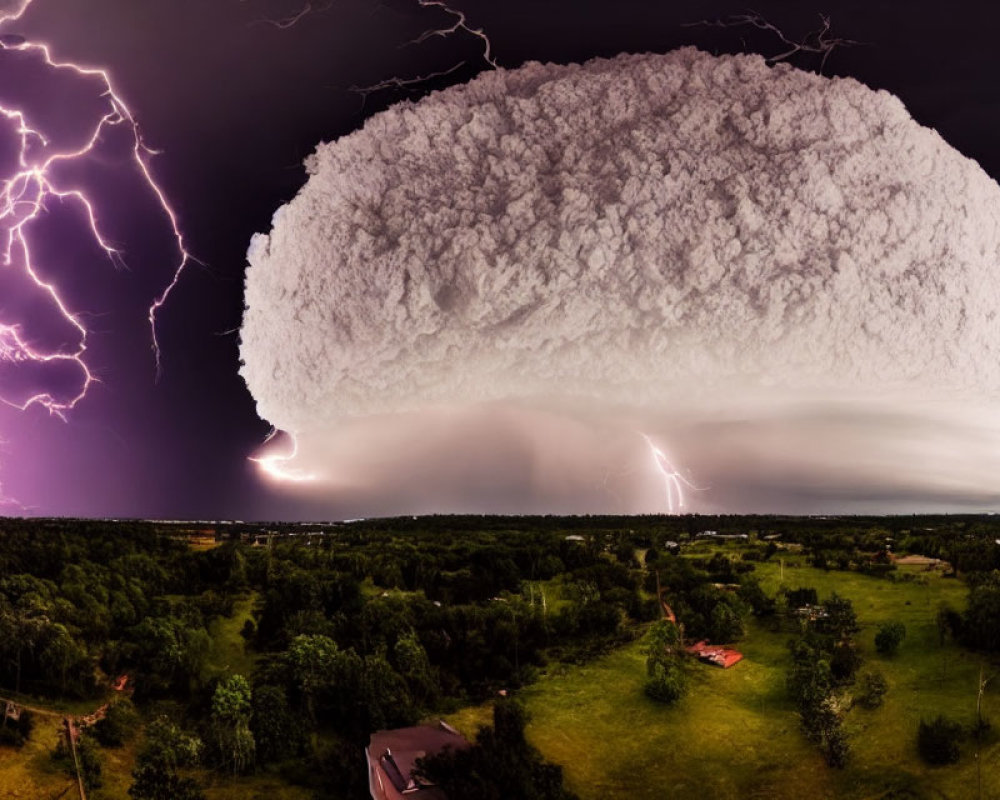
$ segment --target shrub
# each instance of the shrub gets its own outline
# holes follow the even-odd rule
[[[836,768],[842,768],[846,766],[849,757],[850,749],[848,738],[842,727],[838,724],[825,733],[825,741],[824,752],[825,758],[829,766]]]
[[[962,736],[962,725],[939,714],[931,723],[923,720],[919,723],[917,741],[918,751],[921,757],[926,763],[937,765],[955,763],[959,758],[959,743]]]
[[[877,650],[881,655],[891,656],[895,654],[906,635],[906,630],[904,624],[894,621],[881,624],[875,636],[874,642]]]
[[[870,709],[878,708],[882,704],[884,697],[888,690],[888,685],[883,675],[878,672],[867,672],[861,676],[859,691],[857,698],[858,702],[864,707]]]
[[[77,756],[84,785],[88,792],[100,788],[103,782],[102,775],[102,766],[98,754],[98,749],[87,734],[80,737],[77,743]]]
[[[9,719],[5,719],[0,727],[0,746],[21,747],[30,737],[34,727],[34,718],[32,712],[23,709],[16,723],[12,723]]]
[[[76,744],[76,753],[77,759],[75,763],[65,734],[60,736],[55,750],[51,752],[51,757],[62,769],[67,775],[75,779],[77,773],[75,764],[79,763],[79,769],[85,789],[89,792],[102,786],[102,766],[97,753],[98,749],[89,735],[85,734],[79,737]]]
[[[34,728],[34,713],[26,709],[22,709],[18,722],[18,730],[22,737],[25,741],[29,739]]]
[[[23,738],[15,727],[8,727],[0,727],[0,747],[20,747],[25,743]]]

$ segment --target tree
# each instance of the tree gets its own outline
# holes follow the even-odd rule
[[[252,699],[253,711],[250,724],[256,747],[256,755],[258,762],[265,763],[280,761],[295,755],[299,750],[303,742],[302,726],[292,713],[285,690],[281,687],[270,685],[262,685],[254,689]]]
[[[145,746],[138,759],[144,762],[159,762],[171,770],[180,767],[192,767],[200,764],[203,748],[203,744],[200,738],[194,735],[185,733],[174,723],[165,716],[160,716],[148,725],[145,732]]]
[[[138,725],[139,719],[132,702],[126,698],[121,698],[108,706],[105,716],[96,723],[93,729],[95,737],[100,744],[106,747],[120,747],[133,736]]]
[[[187,691],[192,680],[199,675],[211,644],[208,634],[200,623],[196,626],[174,616],[164,617],[147,617],[130,632],[134,647],[133,660],[142,667],[137,676],[139,687],[151,692],[160,693],[172,690]]]
[[[658,658],[664,655],[674,655],[680,644],[680,636],[677,626],[667,620],[659,620],[650,626],[645,636],[642,652],[650,659]]]
[[[775,600],[767,595],[761,587],[758,579],[752,575],[744,575],[740,581],[740,587],[736,595],[752,609],[753,614],[758,617],[763,617],[773,615],[776,608]]]
[[[251,701],[251,689],[245,677],[237,674],[227,678],[218,684],[212,698],[211,725],[215,748],[224,765],[232,769],[233,775],[245,772],[254,763],[255,743],[250,727]]]
[[[651,625],[646,635],[643,650],[647,657],[647,679],[644,685],[644,691],[650,698],[662,703],[674,703],[683,696],[686,686],[686,677],[679,658],[680,635],[676,626],[667,620],[660,620]]]
[[[918,729],[917,741],[918,751],[921,757],[926,763],[937,765],[948,764],[957,762],[960,754],[959,745],[962,735],[962,725],[939,714],[932,722],[920,721]]]
[[[166,717],[160,716],[147,726],[144,747],[138,756],[136,769],[132,773],[134,783],[127,792],[133,800],[205,800],[198,785],[193,779],[179,777],[176,771],[178,767],[193,767],[201,761],[202,743],[198,737],[184,733],[180,728]]]
[[[743,621],[738,611],[728,601],[721,601],[716,604],[711,613],[709,623],[709,640],[722,643],[733,642],[741,638],[744,633]]]
[[[193,779],[180,777],[161,762],[146,762],[138,766],[132,773],[134,783],[128,790],[128,796],[134,800],[206,800],[198,784]]]
[[[856,615],[850,600],[834,594],[823,604],[828,616],[819,620],[818,627],[823,631],[830,634],[837,639],[847,639],[860,630]]]
[[[435,756],[418,760],[418,770],[421,775],[441,788],[446,797],[485,800],[578,800],[563,785],[561,767],[544,761],[538,751],[528,743],[524,735],[527,715],[522,706],[514,700],[500,700],[493,707],[493,726],[479,728],[474,746],[463,750],[447,750]]]
[[[340,652],[336,644],[331,638],[321,635],[299,635],[293,639],[286,656],[293,680],[301,695],[305,711],[312,722],[316,720],[316,699],[321,690],[332,681]]]
[[[656,701],[669,704],[674,703],[682,697],[686,688],[686,677],[681,666],[674,659],[650,661],[647,665],[647,679],[644,685],[644,691],[647,696]]]
[[[426,651],[415,633],[412,630],[398,638],[393,649],[393,661],[399,673],[405,681],[413,698],[420,703],[431,702],[438,694],[437,684]]]
[[[970,646],[989,651],[1000,650],[1000,572],[995,570],[981,577],[970,588],[967,607],[962,624],[963,636]]]
[[[853,640],[849,639],[836,640],[829,652],[829,662],[831,673],[837,684],[842,686],[852,683],[856,672],[862,662],[862,658]]]

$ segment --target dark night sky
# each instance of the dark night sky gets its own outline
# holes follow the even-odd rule
[[[445,15],[407,0],[334,0],[285,30],[259,21],[295,12],[297,3],[254,0],[36,0],[24,17],[3,30],[50,43],[57,58],[107,67],[151,145],[163,152],[153,161],[155,173],[177,213],[189,249],[205,266],[190,265],[160,316],[164,375],[156,382],[145,315],[150,297],[169,280],[168,240],[162,216],[121,164],[112,159],[88,166],[89,183],[103,200],[99,213],[126,252],[127,271],[120,271],[81,244],[68,260],[61,230],[74,224],[55,213],[39,250],[67,263],[52,274],[71,294],[91,333],[87,362],[100,380],[63,422],[36,405],[23,411],[0,406],[0,482],[6,495],[34,514],[187,518],[298,518],[338,516],[337,503],[308,502],[264,484],[247,458],[268,432],[236,370],[245,252],[252,233],[268,230],[273,210],[293,197],[305,178],[301,163],[320,140],[331,140],[356,129],[366,116],[413,92],[383,92],[368,98],[365,108],[349,87],[447,69],[464,58],[468,64],[434,87],[467,80],[483,68],[478,40],[461,35],[400,48],[424,30],[448,23]],[[800,2],[759,2],[755,8],[794,37],[816,27],[818,11],[830,14],[836,34],[865,44],[833,53],[825,74],[850,76],[898,95],[918,122],[937,129],[947,141],[997,178],[1000,173],[1000,51],[994,46],[1000,7],[981,3],[909,4],[841,1],[814,8]],[[569,62],[626,52],[665,52],[688,43],[716,52],[780,52],[780,42],[750,31],[683,27],[683,23],[745,11],[741,3],[550,0],[454,1],[489,36],[499,65],[512,68],[530,60]],[[82,83],[73,102],[43,91],[7,62],[0,62],[0,95],[5,103],[84,114],[94,94]]]

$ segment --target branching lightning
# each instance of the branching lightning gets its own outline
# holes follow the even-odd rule
[[[669,458],[660,447],[656,445],[648,435],[641,433],[649,448],[655,469],[663,477],[668,512],[673,513],[685,507],[684,488],[695,490],[698,488],[685,478],[672,463]]]
[[[821,74],[828,58],[837,47],[853,47],[862,42],[831,36],[831,21],[829,16],[820,13],[820,28],[807,33],[801,40],[792,40],[779,28],[770,22],[758,12],[750,10],[745,14],[732,15],[725,20],[703,20],[692,23],[685,23],[681,27],[695,27],[702,26],[728,28],[747,26],[773,34],[789,49],[766,59],[770,63],[785,61],[801,53],[821,55],[819,70]]]
[[[362,107],[370,94],[390,88],[401,89],[411,86],[423,84],[432,79],[446,76],[456,71],[465,65],[466,61],[460,61],[447,69],[409,78],[392,77],[378,83],[367,86],[351,85],[350,90],[360,95],[362,99]]]
[[[420,44],[433,37],[448,37],[460,31],[465,32],[481,40],[483,44],[483,60],[495,69],[499,67],[492,53],[492,45],[490,40],[483,29],[469,26],[466,15],[462,12],[453,8],[442,0],[417,0],[420,7],[425,8],[437,7],[454,18],[455,22],[450,26],[426,31],[409,44]]]
[[[451,16],[455,20],[452,25],[424,31],[420,36],[408,42],[403,46],[420,44],[434,37],[446,38],[460,32],[464,32],[481,40],[483,47],[482,58],[489,67],[497,69],[499,65],[492,54],[492,42],[482,28],[474,28],[469,25],[465,14],[442,0],[415,0],[420,8],[438,8]],[[393,76],[377,83],[367,86],[352,86],[350,90],[361,95],[363,105],[368,96],[372,93],[391,88],[400,89],[423,84],[433,79],[450,75],[466,64],[464,60],[456,63],[446,69],[408,78]]]
[[[155,298],[148,312],[156,374],[160,373],[160,350],[156,328],[157,314],[176,285],[185,266],[194,259],[186,249],[176,213],[153,175],[150,162],[156,152],[145,144],[134,115],[115,89],[107,70],[54,59],[50,45],[9,35],[0,37],[0,50],[30,53],[40,58],[50,70],[65,71],[99,82],[106,109],[92,129],[84,144],[76,149],[56,151],[45,133],[31,124],[29,111],[0,105],[0,117],[16,128],[17,156],[13,174],[2,178],[0,193],[0,267],[19,271],[50,297],[56,312],[80,334],[74,348],[49,353],[35,346],[16,322],[0,320],[0,362],[41,364],[58,361],[75,363],[83,376],[79,392],[74,397],[60,399],[43,390],[19,402],[4,397],[0,388],[0,400],[22,410],[36,403],[61,417],[84,397],[95,378],[85,361],[88,331],[54,283],[43,280],[32,257],[31,230],[45,216],[48,202],[57,201],[74,203],[86,221],[92,239],[116,267],[124,267],[123,253],[102,233],[95,204],[80,187],[61,185],[54,170],[61,163],[85,159],[92,155],[108,129],[122,127],[131,135],[131,159],[169,222],[177,250],[177,262],[168,286]],[[21,18],[33,0],[25,0],[14,10],[0,18],[0,28]]]

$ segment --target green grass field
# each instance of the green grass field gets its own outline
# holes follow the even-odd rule
[[[212,645],[201,674],[204,681],[214,677],[223,677],[237,673],[249,678],[252,673],[255,661],[253,654],[247,650],[245,641],[241,633],[246,621],[252,619],[252,614],[257,602],[257,594],[251,593],[237,599],[234,605],[232,615],[228,617],[218,617],[209,624],[208,631]]]
[[[34,800],[38,798],[56,798],[62,796],[68,798],[76,796],[76,783],[51,760],[50,752],[55,749],[61,730],[61,719],[56,716],[35,715],[36,724],[30,740],[20,749],[0,748],[0,798]]]
[[[833,591],[852,600],[863,628],[857,639],[867,668],[878,668],[891,685],[883,707],[872,712],[856,706],[847,716],[845,727],[851,738],[851,761],[844,771],[828,768],[817,749],[804,739],[794,707],[787,699],[784,682],[790,660],[786,644],[791,635],[754,622],[740,646],[745,660],[728,671],[692,662],[689,693],[676,707],[662,707],[643,696],[644,660],[638,643],[581,667],[551,668],[541,680],[521,693],[533,718],[527,735],[547,759],[563,765],[569,786],[585,800],[632,799],[696,796],[716,798],[853,798],[906,797],[949,798],[978,797],[974,743],[965,742],[958,766],[927,768],[918,759],[915,743],[918,720],[941,713],[972,724],[981,658],[949,643],[941,647],[934,619],[941,601],[961,609],[967,589],[961,582],[931,574],[926,585],[892,582],[851,573],[818,571],[785,558],[784,583],[791,588],[813,585],[823,599]],[[893,619],[904,622],[909,633],[898,654],[890,659],[878,656],[872,643],[877,623]],[[1000,797],[1000,746],[995,737],[982,753],[983,797]],[[779,565],[767,563],[757,569],[766,591],[773,594],[779,587]],[[454,718],[459,727],[469,732],[488,715],[483,709],[471,709]],[[987,717],[993,709],[1000,724],[1000,680],[984,701]]]

